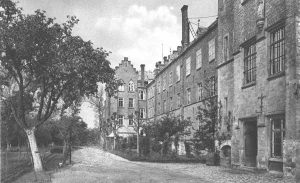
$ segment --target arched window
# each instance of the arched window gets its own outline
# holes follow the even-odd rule
[[[134,82],[132,80],[129,82],[129,86],[128,90],[130,91],[134,91]]]

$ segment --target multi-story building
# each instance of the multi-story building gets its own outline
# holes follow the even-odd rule
[[[167,57],[164,57],[164,62],[156,62],[155,75],[154,80],[147,85],[148,102],[147,111],[149,121],[157,120],[168,114],[191,120],[194,127],[198,128],[197,118],[198,106],[202,104],[202,101],[210,97],[216,97],[217,91],[216,52],[218,48],[217,45],[217,21],[213,22],[208,28],[198,27],[197,36],[191,43],[189,36],[190,32],[189,30],[190,26],[188,20],[188,8],[186,5],[181,8],[182,14],[182,46],[178,46],[177,50]],[[178,151],[183,153],[184,147]],[[190,135],[186,140],[187,140],[194,135]],[[209,88],[204,87],[209,86]]]
[[[226,131],[228,125],[234,125],[231,130],[232,136],[223,146],[231,147],[231,164],[241,167],[252,167],[283,172],[287,175],[295,173],[296,148],[300,148],[299,137],[300,112],[299,89],[299,75],[300,71],[299,56],[299,41],[300,34],[296,19],[299,14],[296,3],[300,3],[292,0],[273,0],[269,1],[259,0],[219,0],[218,19],[218,42],[219,48],[217,53],[218,83],[218,99],[222,104],[223,126],[222,130]]]
[[[117,135],[125,138],[129,136],[136,135],[136,128],[137,122],[142,122],[146,117],[146,91],[145,87],[147,83],[145,80],[145,66],[146,65],[142,64],[140,73],[135,69],[126,56],[115,69],[116,74],[116,78],[122,82],[123,84],[119,86],[116,94],[112,98],[107,97],[105,103],[105,119],[113,120],[117,122],[116,126],[117,130]],[[108,137],[114,137],[113,133]]]

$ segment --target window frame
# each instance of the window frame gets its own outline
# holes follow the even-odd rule
[[[201,68],[202,66],[202,50],[200,47],[200,49],[196,51],[196,68],[197,70]]]
[[[129,115],[128,118],[129,122],[128,123],[129,126],[133,126],[134,120],[133,119],[133,115]]]
[[[256,65],[257,52],[256,45],[256,41],[252,41],[245,45],[244,48],[244,63],[243,76],[244,74],[243,83],[245,85],[249,85],[256,82],[256,77],[257,69]]]
[[[270,77],[278,75],[285,72],[285,63],[286,57],[285,59],[286,53],[285,47],[286,43],[285,39],[286,33],[285,26],[283,25],[279,25],[281,26],[276,26],[276,27],[269,31],[270,42],[269,49],[269,61],[268,65],[269,69],[269,75]],[[274,39],[278,38],[278,34],[276,38],[276,35],[278,32],[280,36],[279,35],[280,38],[276,40]],[[276,53],[275,51],[276,48]],[[279,70],[278,68],[279,65]],[[277,67],[276,65],[277,63]]]
[[[223,58],[224,62],[228,61],[229,59],[229,34],[225,34],[227,35],[224,35],[223,40]]]
[[[118,115],[118,124],[119,126],[123,126],[124,122],[124,115]],[[120,122],[120,120],[121,120],[121,121]]]
[[[271,143],[270,141],[271,148],[270,153],[272,158],[277,158],[282,159],[283,155],[283,143],[285,136],[285,130],[286,132],[285,125],[285,116],[283,115],[278,115],[270,117],[271,127]],[[275,143],[274,141],[275,137],[275,132],[279,132],[280,134],[280,140],[281,138],[280,146],[281,144],[280,151],[281,149],[280,155],[275,155]],[[275,120],[278,120],[279,120],[280,124],[280,129],[275,129],[274,126]],[[279,121],[275,121],[277,122]]]
[[[128,101],[128,107],[130,108],[134,108],[134,98],[129,98]],[[132,106],[130,105],[131,103],[131,99],[132,101]]]
[[[173,72],[171,72],[173,71],[169,72],[169,86],[172,86],[173,84]]]
[[[176,70],[177,80],[178,83],[181,79],[181,68],[180,64],[176,66]]]
[[[189,57],[185,60],[186,72],[186,76],[189,76],[191,73],[191,57]]]
[[[134,83],[131,79],[129,82],[128,91],[130,92],[134,92],[135,87],[134,89]]]
[[[197,84],[198,88],[197,92],[198,94],[198,101],[204,100],[203,99],[203,89],[202,82],[201,82]]]
[[[208,43],[208,56],[209,62],[213,62],[211,61],[215,60],[215,49],[216,45],[215,41],[216,42],[215,38],[212,38]]]
[[[191,88],[187,88],[186,91],[187,89],[187,98],[186,103],[187,105],[191,104]]]
[[[124,99],[121,97],[119,97],[118,100],[118,107],[124,107]],[[120,104],[120,102],[121,102],[121,103]],[[120,105],[121,104],[123,105]]]
[[[139,100],[145,100],[145,91],[141,89],[139,89]]]
[[[139,119],[145,119],[146,115],[146,111],[145,108],[140,108],[139,111]]]

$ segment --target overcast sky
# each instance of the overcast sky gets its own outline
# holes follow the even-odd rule
[[[181,41],[181,8],[184,4],[189,6],[188,13],[190,18],[197,17],[204,17],[217,15],[217,0],[19,0],[19,6],[21,6],[26,14],[32,13],[37,9],[46,10],[48,17],[55,17],[57,22],[61,23],[66,21],[66,15],[74,15],[80,20],[78,25],[74,28],[74,34],[80,36],[85,40],[90,40],[94,43],[95,47],[102,47],[106,50],[112,52],[109,58],[114,68],[125,56],[129,58],[138,70],[141,63],[146,64],[146,70],[153,70],[156,62],[162,60],[162,43],[164,56],[166,56],[170,53],[170,49],[175,50]],[[200,18],[200,26],[207,26],[214,21],[216,17],[209,18]],[[85,121],[89,122],[89,127],[94,124],[92,115],[87,113]],[[197,19],[190,19],[194,26],[197,24]]]

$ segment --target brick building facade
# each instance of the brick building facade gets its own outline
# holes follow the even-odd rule
[[[296,9],[296,1],[285,0],[274,0],[270,1],[258,0],[241,0],[243,1],[231,0],[225,1],[219,0],[218,19],[218,40],[219,50],[217,55],[218,85],[218,100],[221,101],[223,107],[222,114],[226,119],[232,118],[231,124],[224,120],[222,130],[226,132],[226,125],[233,125],[231,132],[233,137],[226,142],[231,148],[231,164],[242,167],[250,167],[284,172],[287,175],[295,174],[296,148],[300,146],[299,141],[299,116],[295,116],[299,109],[299,94],[295,91],[299,91],[299,58],[296,58],[297,49],[295,40],[297,35],[295,31],[297,26],[295,19],[299,10]]]
[[[142,63],[140,73],[135,69],[126,56],[120,63],[115,69],[116,74],[116,78],[123,83],[120,87],[119,85],[118,91],[113,97],[109,98],[107,97],[105,101],[105,119],[112,119],[117,121],[117,134],[122,137],[127,138],[125,137],[136,135],[135,127],[137,123],[137,121],[141,122],[146,119],[146,91],[145,87],[147,83],[145,80],[145,65]],[[113,132],[109,137],[114,137]]]
[[[216,61],[217,45],[217,21],[213,22],[208,28],[198,27],[197,36],[191,43],[189,37],[188,6],[183,6],[181,10],[182,12],[182,45],[177,48],[173,53],[167,57],[164,57],[164,62],[156,62],[155,75],[154,80],[147,85],[147,112],[149,122],[159,119],[167,115],[179,116],[183,119],[187,119],[191,120],[194,128],[198,128],[197,118],[198,106],[202,104],[202,101],[210,97],[216,97],[217,83]],[[179,152],[184,153],[184,147],[181,143],[179,147]],[[193,134],[188,137],[185,137],[185,141],[189,139],[193,136]],[[211,86],[209,92],[207,86]]]

